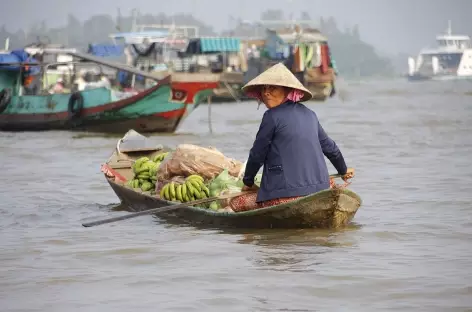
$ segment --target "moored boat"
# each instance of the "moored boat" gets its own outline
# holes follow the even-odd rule
[[[256,51],[257,58],[253,57],[247,61],[252,63],[257,62],[261,64],[258,66],[249,66],[259,68],[259,70],[245,76],[245,81],[248,81],[276,63],[283,62],[302,83],[313,95],[312,101],[322,102],[335,95],[335,79],[337,72],[335,62],[331,54],[328,42],[328,38],[317,29],[313,28],[303,28],[298,25],[291,25],[288,27],[281,27],[267,28],[266,36],[263,46]],[[276,24],[281,23],[278,20]],[[268,23],[271,21],[264,21]]]
[[[24,74],[30,74],[31,69],[36,69],[35,78],[42,78],[38,73],[46,74],[45,67],[62,63],[50,64],[25,63],[26,59],[18,59],[16,63],[4,62],[0,66],[0,130],[9,131],[69,130],[121,133],[125,130],[132,128],[137,129],[142,132],[174,132],[187,115],[195,109],[204,96],[204,91],[188,100],[188,96],[176,99],[170,85],[171,81],[169,76],[165,76],[160,79],[148,73],[114,63],[108,62],[72,51],[62,52],[94,64],[99,64],[117,69],[128,70],[133,73],[142,75],[155,81],[154,85],[140,92],[131,93],[114,90],[108,86],[96,87],[73,92],[69,89],[59,93],[50,93],[41,86],[34,92],[25,92],[24,81]],[[212,93],[210,88],[207,93]]]
[[[361,204],[361,198],[353,191],[346,189],[330,189],[306,196],[298,200],[280,205],[243,212],[222,212],[191,206],[156,213],[158,217],[168,220],[172,220],[190,224],[220,227],[257,228],[339,228],[348,224],[354,217]],[[129,131],[123,138],[119,140],[116,149],[108,160],[102,167],[106,179],[109,184],[123,204],[127,205],[132,211],[139,211],[176,204],[160,198],[156,195],[126,186],[126,182],[133,178],[132,163],[138,158],[144,156],[151,158],[157,154],[169,150],[134,131]]]

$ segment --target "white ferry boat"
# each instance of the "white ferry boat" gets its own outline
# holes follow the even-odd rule
[[[420,51],[416,59],[410,57],[408,60],[409,73],[407,78],[412,81],[419,80],[445,80],[468,79],[472,79],[472,46],[470,37],[465,35],[453,35],[451,29],[451,23],[449,20],[447,33],[436,36],[437,47],[433,48],[426,48]]]

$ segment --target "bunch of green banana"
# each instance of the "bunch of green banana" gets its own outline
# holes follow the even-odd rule
[[[210,193],[208,187],[204,184],[204,180],[201,176],[197,175],[192,175],[188,177],[187,177],[184,184],[183,185],[182,190],[185,194],[188,199],[188,200],[185,201],[190,201],[199,199],[208,198]]]
[[[182,202],[182,185],[172,181],[168,183],[163,186],[160,192],[160,198],[170,201],[178,201]]]
[[[147,181],[143,181],[140,186],[141,190],[145,192],[148,191],[150,191],[155,188],[155,184],[151,183],[153,182]]]
[[[150,160],[148,157],[141,157],[136,160],[132,166],[133,172],[136,174],[141,171],[142,167],[142,165]]]
[[[140,187],[140,183],[138,179],[131,179],[133,180],[129,180],[126,184],[128,186],[132,188],[138,188]]]
[[[150,181],[144,179],[138,178],[134,178],[136,179],[129,180],[126,184],[127,186],[135,189],[140,188],[141,188],[142,191],[151,191],[155,188],[155,184],[152,180]]]
[[[160,193],[160,197],[167,200],[172,201],[187,202],[196,200],[201,199],[208,198],[209,194],[209,190],[205,184],[203,178],[197,175],[193,175],[188,177],[185,181],[185,183],[181,184],[175,182],[171,182],[163,186]]]
[[[156,166],[150,168],[149,173],[150,177],[149,179],[154,183],[156,183],[157,179],[157,172],[159,168],[159,164],[154,165]]]
[[[170,152],[163,152],[158,154],[153,157],[153,162],[157,163],[161,163],[168,154]]]
[[[149,191],[154,189],[157,178],[157,173],[159,166],[159,164],[152,161],[147,157],[141,157],[135,161],[132,167],[134,174],[134,179],[128,182],[127,185],[133,188],[141,188],[142,191]]]
[[[156,163],[148,159],[150,158],[147,157],[142,157],[138,159],[137,159],[133,165],[133,171],[137,177],[139,174],[149,173],[149,170],[157,165]]]

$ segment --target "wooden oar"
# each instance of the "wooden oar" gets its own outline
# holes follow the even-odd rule
[[[117,217],[90,222],[81,224],[85,227],[90,227],[103,224],[124,220],[144,215],[146,215],[158,212],[162,212],[195,205],[205,203],[211,202],[216,200],[227,199],[254,192],[252,191],[245,191],[247,192],[242,192],[223,195],[207,198],[179,204],[175,204],[167,206],[156,208],[146,210]]]

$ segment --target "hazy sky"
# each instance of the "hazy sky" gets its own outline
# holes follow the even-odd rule
[[[267,9],[284,9],[287,16],[291,13],[298,17],[301,11],[307,11],[313,18],[334,16],[342,30],[346,26],[358,24],[362,38],[384,53],[394,54],[398,52],[416,53],[419,49],[434,42],[434,35],[446,31],[448,18],[452,21],[453,32],[472,35],[472,0],[332,0],[325,1],[315,0],[162,0],[16,0],[1,0],[3,7],[0,12],[0,23],[5,24],[8,30],[14,31],[20,28],[28,27],[35,22],[46,20],[49,26],[65,25],[67,14],[72,13],[81,20],[95,14],[109,14],[116,17],[118,6],[123,15],[127,15],[133,7],[137,8],[143,13],[192,13],[197,18],[219,30],[232,26],[229,15],[255,21],[260,17],[260,13]]]

